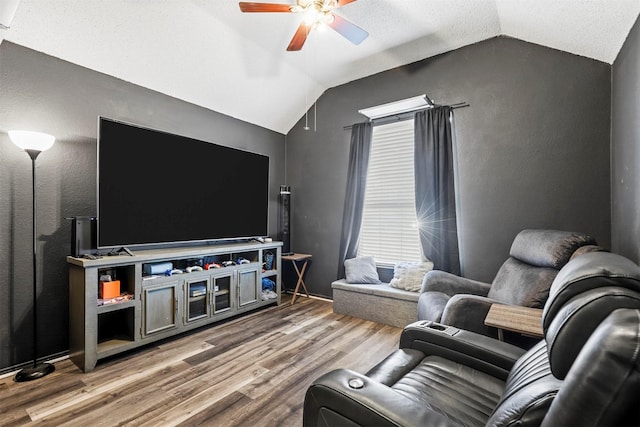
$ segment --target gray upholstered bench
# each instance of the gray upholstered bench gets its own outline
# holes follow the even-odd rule
[[[417,302],[421,293],[408,291],[391,287],[388,283],[376,284],[349,284],[344,279],[332,282],[333,296],[333,311],[338,314],[348,315],[401,328],[417,320]]]

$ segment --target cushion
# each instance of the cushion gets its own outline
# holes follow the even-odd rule
[[[577,249],[572,255],[570,259],[571,260],[578,256],[582,255],[587,253],[600,251],[607,252],[609,251],[605,248],[601,246],[597,245],[586,245]]]
[[[545,308],[543,316],[543,329],[547,329],[558,313],[569,301],[588,291],[605,286],[613,286],[626,288],[634,293],[640,293],[640,266],[620,255],[608,252],[591,252],[575,258],[560,271],[552,285],[550,291],[549,301]]]
[[[446,415],[453,422],[446,425],[475,426],[484,426],[491,414],[493,409],[499,402],[505,383],[499,379],[493,376],[456,362],[437,356],[427,356],[413,369],[401,378],[393,385],[392,389],[412,400],[419,402],[432,410]]]
[[[596,241],[590,236],[581,233],[553,230],[523,230],[514,239],[509,255],[523,262],[541,267],[553,268],[558,270],[568,262],[572,254],[580,247],[586,245],[597,245]]]
[[[517,426],[540,426],[550,405],[553,401],[562,382],[554,377],[551,372],[547,357],[545,341],[541,341],[516,362],[509,374],[499,405],[495,407],[492,416],[485,424],[494,427]]]
[[[551,287],[550,296],[543,313],[543,327],[548,348],[550,362],[552,371],[557,378],[564,379],[582,348],[593,332],[612,311],[621,308],[640,309],[640,267],[630,260],[619,255],[606,252],[590,252],[575,258],[562,269]]]
[[[356,284],[348,283],[345,279],[332,282],[332,289],[348,293],[369,295],[389,299],[399,300],[417,303],[420,296],[420,293],[411,292],[401,289],[390,287],[388,283],[370,284]]]
[[[436,322],[440,322],[442,318],[442,315],[447,304],[451,297],[445,293],[433,291],[422,292],[419,298],[418,311],[418,319],[423,320],[431,320]]]
[[[509,258],[503,264],[499,270],[494,280],[487,296],[492,299],[507,304],[536,308],[542,308],[547,300],[552,282],[558,274],[558,270],[551,268],[535,267],[520,261],[514,258]]]
[[[433,263],[429,261],[424,262],[401,262],[394,265],[394,276],[390,283],[390,286],[397,288],[415,292],[419,292],[425,275],[429,271],[433,270]]]
[[[377,284],[381,283],[376,267],[375,259],[371,256],[363,256],[346,260],[344,261],[346,280],[349,283],[356,283]]]

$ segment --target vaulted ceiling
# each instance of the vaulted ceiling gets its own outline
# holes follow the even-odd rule
[[[354,45],[334,31],[313,31],[301,52],[289,52],[285,50],[301,19],[300,15],[288,13],[241,13],[236,0],[21,0],[10,30],[0,30],[0,42],[4,39],[65,60],[278,132],[287,133],[316,99],[328,88],[496,36],[505,35],[612,64],[640,12],[640,0],[357,0],[338,9],[337,13],[367,30],[370,36],[358,46]],[[296,0],[264,0],[275,3],[292,3]]]

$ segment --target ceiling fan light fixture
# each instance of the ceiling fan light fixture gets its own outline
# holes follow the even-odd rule
[[[316,25],[320,20],[321,19],[321,15],[315,7],[308,7],[304,13],[304,20],[305,24],[309,27]]]
[[[338,7],[338,3],[337,0],[327,0],[323,3],[322,7],[322,11],[325,12],[329,12],[334,9]]]
[[[326,26],[330,25],[330,24],[334,23],[335,19],[335,15],[334,15],[331,13],[325,13],[322,18],[322,23]]]
[[[287,48],[287,51],[300,51],[312,29],[322,29],[329,27],[354,44],[358,45],[368,37],[370,34],[347,19],[333,13],[334,10],[358,0],[296,0],[295,4],[264,3],[258,2],[239,2],[240,12],[265,12],[269,13],[278,12],[298,13],[303,15],[302,21],[298,26]]]

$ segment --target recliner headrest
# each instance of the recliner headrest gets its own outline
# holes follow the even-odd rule
[[[569,260],[572,254],[580,247],[587,245],[597,245],[596,241],[590,236],[581,233],[553,230],[540,230],[531,229],[522,231],[514,238],[509,255],[529,264],[541,267],[546,267],[558,269],[562,268]]]
[[[543,327],[547,344],[551,369],[554,375],[561,380],[565,377],[578,354],[592,333],[611,312],[619,308],[640,308],[640,267],[631,261],[619,255],[605,252],[592,252],[574,258],[559,272],[551,287],[550,295],[543,312]]]

